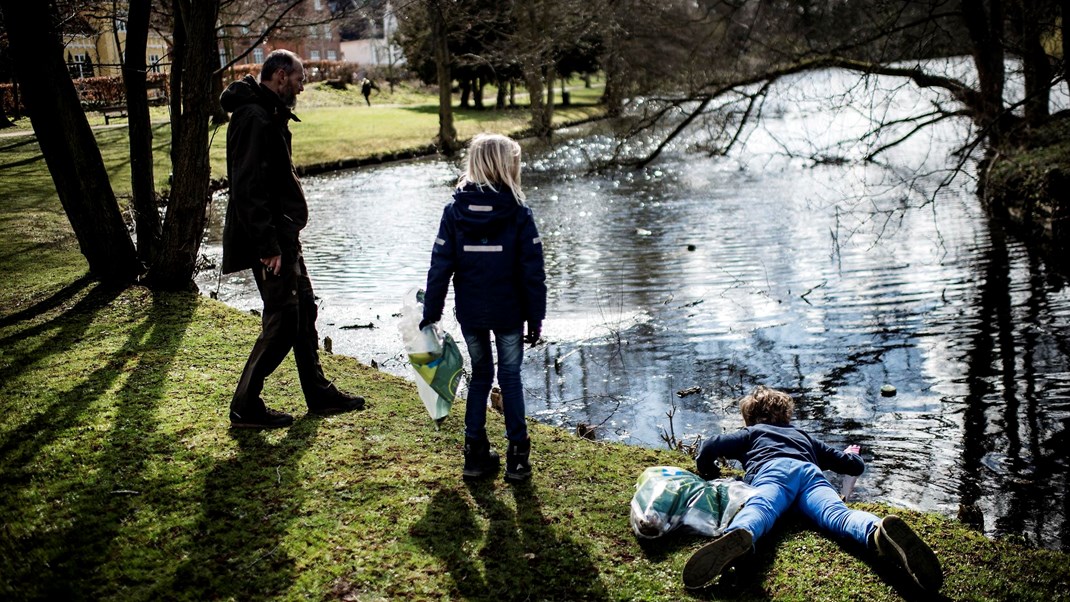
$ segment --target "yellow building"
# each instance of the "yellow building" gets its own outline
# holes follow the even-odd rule
[[[86,17],[73,24],[69,30],[63,33],[63,38],[68,66],[72,77],[121,76],[121,63],[120,56],[125,53],[126,37],[126,22],[122,14],[119,18],[114,19],[107,17]],[[150,28],[146,50],[146,62],[150,73],[155,72],[165,73],[170,69],[169,42]]]

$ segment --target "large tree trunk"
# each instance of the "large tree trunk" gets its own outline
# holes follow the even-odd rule
[[[219,0],[176,0],[176,31],[181,26],[186,35],[184,49],[175,48],[184,66],[180,77],[182,113],[176,118],[172,115],[175,126],[173,142],[174,174],[161,248],[149,276],[152,286],[158,289],[175,290],[188,288],[191,284],[205,227],[209,195],[210,165],[208,157],[208,136],[212,86],[204,84],[211,81],[217,58],[215,26],[219,11]]]
[[[106,283],[125,284],[134,282],[141,269],[134,246],[120,212],[97,144],[64,61],[62,44],[53,18],[51,1],[0,0],[5,19],[16,71],[30,109],[32,124],[61,202],[89,265],[90,272]]]
[[[160,218],[156,203],[152,149],[152,132],[147,95],[146,48],[152,0],[130,0],[127,27],[127,54],[123,69],[123,75],[127,101],[131,166],[131,180],[133,203],[136,219],[137,251],[142,264],[152,265],[161,237]]]
[[[450,56],[444,10],[441,4],[442,0],[431,0],[428,5],[428,9],[432,30],[432,38],[434,46],[437,77],[439,92],[439,133],[435,143],[443,154],[450,155],[459,150],[456,131],[453,123],[451,85],[452,81],[450,70]]]
[[[1004,82],[1004,13],[1002,0],[962,0],[960,10],[971,40],[973,58],[978,73],[980,102],[975,120],[985,131],[990,141],[997,146],[1002,142],[1004,114],[1003,96]]]

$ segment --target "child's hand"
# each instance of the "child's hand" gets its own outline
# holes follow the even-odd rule
[[[860,455],[860,445],[849,445],[844,451],[844,452],[849,454]]]
[[[541,336],[541,322],[537,321],[529,321],[527,324],[527,333],[523,338],[523,342],[529,344],[533,349],[539,341]]]

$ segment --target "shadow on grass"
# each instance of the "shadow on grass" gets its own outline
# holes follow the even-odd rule
[[[37,163],[44,160],[44,154],[37,154],[26,158],[3,164],[0,164],[0,171],[17,167],[25,166]]]
[[[69,309],[48,320],[15,331],[0,339],[0,348],[5,349],[4,365],[0,370],[0,383],[9,382],[24,372],[43,362],[54,354],[64,352],[79,342],[99,312],[111,303],[122,293],[122,289],[97,283],[85,296]],[[15,325],[22,321],[30,320],[60,306],[63,302],[79,293],[89,281],[87,276],[74,282],[47,299],[25,310],[4,318],[0,327]],[[77,409],[98,396],[82,396],[81,387],[70,392],[79,396],[73,404],[55,403],[58,415],[77,415]],[[43,428],[20,428],[13,432],[13,437],[20,435],[32,437],[48,433],[48,429]],[[10,440],[0,445],[0,462],[6,462]],[[56,422],[45,413],[40,413],[36,420],[46,420],[51,424]],[[92,373],[86,380],[87,384],[105,367]],[[16,343],[33,341],[20,347]]]
[[[294,481],[301,473],[298,463],[317,435],[321,418],[307,414],[295,422],[278,443],[269,443],[267,434],[260,431],[231,429],[230,434],[240,448],[236,456],[217,463],[206,477],[201,497],[200,514],[184,549],[189,553],[175,571],[173,581],[160,586],[151,598],[176,598],[193,600],[222,599],[250,600],[271,598],[283,595],[295,581],[299,568],[295,560],[280,548],[292,522],[300,516],[306,489]]]
[[[57,307],[83,290],[93,281],[93,277],[88,273],[65,286],[48,297],[27,308],[0,318],[0,328],[12,325],[18,322],[35,318]],[[0,346],[8,341],[0,339]],[[19,337],[23,338],[21,332]]]
[[[13,137],[14,143],[0,145],[0,152],[4,152],[30,145],[31,144],[36,144],[37,140],[33,131],[26,132],[25,137]]]
[[[495,497],[495,483],[487,481],[466,483],[479,511],[489,523],[486,532],[482,532],[470,503],[456,490],[442,490],[435,494],[424,517],[412,528],[411,534],[422,547],[442,560],[454,581],[455,592],[464,598],[491,600],[605,600],[609,597],[597,569],[582,546],[554,526],[554,521],[543,514],[540,501],[533,485],[527,484],[511,487],[517,503],[515,511]],[[478,553],[478,561],[470,556],[469,549],[481,539],[483,544]]]
[[[0,447],[0,464],[6,485],[2,497],[5,516],[19,517],[21,532],[5,531],[18,555],[1,567],[6,584],[26,599],[93,599],[117,595],[129,581],[123,578],[133,568],[124,563],[121,554],[134,554],[120,538],[123,525],[148,506],[170,503],[155,496],[156,488],[145,470],[148,459],[171,450],[173,440],[157,433],[156,410],[164,398],[168,372],[196,306],[196,299],[185,296],[153,296],[151,309],[139,324],[131,327],[125,344],[75,386],[58,394],[53,402],[40,408],[31,420],[17,427]],[[73,308],[45,325],[60,331],[34,347],[15,365],[23,368],[77,343],[97,312],[116,298],[119,292],[98,287]],[[49,517],[42,525],[36,517],[25,517],[27,499],[48,509]],[[120,381],[113,406],[101,407],[102,397]],[[65,439],[86,440],[88,449]],[[107,435],[95,435],[96,428],[107,428]],[[50,471],[41,475],[42,466]]]

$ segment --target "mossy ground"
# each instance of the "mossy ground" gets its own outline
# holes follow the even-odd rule
[[[587,441],[550,427],[532,424],[534,479],[529,485],[508,486],[499,479],[469,485],[460,478],[462,401],[439,432],[432,427],[411,384],[341,356],[324,355],[325,371],[341,385],[370,399],[365,411],[327,418],[306,416],[292,359],[270,378],[265,394],[274,406],[299,416],[292,428],[267,432],[231,431],[226,418],[227,402],[258,328],[257,318],[195,294],[160,294],[138,287],[110,291],[90,279],[34,143],[8,139],[0,141],[0,405],[0,517],[0,596],[4,599],[86,599],[605,600],[676,600],[691,596],[680,584],[680,569],[701,540],[688,535],[642,544],[630,533],[627,517],[634,481],[644,467],[661,464],[689,465],[688,458],[672,452]],[[898,571],[790,521],[758,545],[758,552],[698,599],[868,600],[927,599]],[[947,597],[966,600],[1050,600],[1070,597],[1070,563],[1066,554],[990,540],[940,516],[900,512],[935,548],[945,568]],[[121,135],[103,149],[112,167],[122,156]],[[489,428],[494,445],[503,446],[501,418],[491,413]],[[882,515],[890,509],[867,503],[858,506]]]

